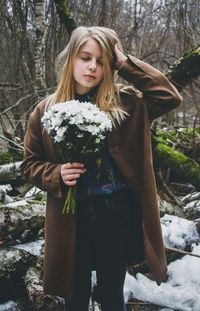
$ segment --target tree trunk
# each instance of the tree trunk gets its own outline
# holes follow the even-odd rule
[[[45,57],[46,35],[45,14],[45,1],[43,0],[35,0],[35,13],[36,33],[35,54],[35,89],[37,94],[42,97],[46,94],[46,89],[47,89],[46,85],[45,74]]]
[[[0,180],[1,184],[3,182],[5,183],[11,181],[9,180],[14,180],[19,177],[21,176],[21,172],[20,168],[21,162],[14,162],[16,163],[11,163],[3,165],[0,165]]]
[[[26,230],[34,230],[38,231],[40,229],[44,227],[45,215],[45,206],[41,204],[27,204],[26,206],[22,205],[20,207],[20,203],[19,201],[18,206],[15,201],[13,206],[14,207],[8,207],[0,206],[0,238],[1,240],[5,240],[8,235],[14,235],[16,238]]]
[[[177,88],[180,91],[194,79],[198,77],[200,74],[200,45],[198,45],[198,46],[183,55],[183,57],[181,58],[172,65],[168,71],[166,75]]]
[[[44,310],[47,311],[63,311],[64,306],[64,302],[61,298],[54,296],[44,295],[42,283],[42,269],[39,264],[37,267],[30,267],[27,271],[24,279],[29,299],[29,300],[33,307],[33,310],[36,311]]]
[[[188,156],[181,152],[174,149],[172,145],[176,145],[175,141],[179,139],[171,134],[158,129],[153,132],[153,148],[155,159],[155,165],[158,166],[167,167],[173,170],[179,177],[182,181],[190,183],[194,185],[197,190],[200,190],[200,165],[194,160]],[[182,147],[183,149],[183,144]],[[177,150],[177,145],[176,148]]]
[[[68,33],[71,35],[72,31],[76,28],[77,28],[77,25],[75,20],[71,14],[71,13],[68,8],[67,3],[67,1],[63,0],[54,0],[54,1],[57,11],[59,17],[61,22],[65,27]]]
[[[1,288],[5,285],[4,283],[12,282],[12,280],[20,279],[25,273],[27,269],[28,264],[32,263],[35,261],[34,256],[27,252],[21,250],[8,248],[3,248],[5,249],[0,249],[0,288]],[[13,282],[14,287],[16,283]]]

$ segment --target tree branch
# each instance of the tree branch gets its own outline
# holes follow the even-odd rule
[[[166,74],[166,75],[177,88],[180,91],[194,79],[198,77],[200,74],[200,44],[190,51],[184,54],[183,57],[176,61],[170,68]]]
[[[72,31],[76,28],[77,28],[77,25],[75,20],[68,8],[66,0],[54,0],[55,5],[57,10],[58,15],[62,24],[64,25],[70,35],[71,35]]]

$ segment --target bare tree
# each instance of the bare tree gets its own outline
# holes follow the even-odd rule
[[[46,39],[47,27],[45,21],[45,0],[35,0],[35,18],[36,32],[35,53],[35,89],[38,94],[42,96],[46,93],[46,89],[45,70],[45,57]]]
[[[9,128],[16,136],[21,129],[20,122],[24,122],[23,110],[29,112],[40,98],[47,93],[51,93],[56,84],[56,78],[54,72],[54,62],[57,55],[67,44],[71,32],[77,25],[101,25],[115,29],[122,40],[125,52],[133,54],[165,72],[169,69],[171,65],[200,42],[200,9],[197,0],[183,0],[179,1],[169,0],[152,1],[138,0],[113,0],[109,1],[99,0],[70,0],[66,1],[60,0],[39,0],[35,1],[31,0],[1,0],[0,27],[1,56],[0,61],[0,93],[1,111],[7,111],[2,122],[5,128]],[[185,113],[196,115],[199,99],[199,81],[198,76],[192,86],[185,87],[183,91]],[[174,116],[178,121],[178,113]],[[198,117],[195,121],[198,126]],[[7,110],[8,107],[14,108]]]

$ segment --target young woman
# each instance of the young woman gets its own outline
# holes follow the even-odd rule
[[[166,262],[156,198],[156,188],[152,160],[150,125],[152,120],[173,109],[181,103],[181,97],[175,88],[160,71],[132,56],[124,54],[118,36],[113,30],[102,27],[78,27],[72,34],[71,38],[64,51],[60,54],[59,63],[60,73],[58,86],[54,94],[39,103],[31,115],[24,141],[25,157],[22,166],[23,173],[30,183],[48,192],[46,215],[45,236],[44,289],[45,293],[60,296],[66,298],[66,311],[87,311],[91,289],[91,271],[96,269],[101,311],[126,311],[123,295],[123,287],[127,265],[147,259],[154,279],[160,284],[165,278],[166,272]],[[101,163],[97,166],[95,157],[85,164],[73,162],[60,163],[53,141],[42,127],[41,118],[44,112],[51,105],[76,98],[81,102],[90,101],[110,115],[113,121],[113,129],[105,141],[105,147],[101,155]],[[67,190],[71,186],[77,186],[77,214],[61,214]],[[114,75],[115,71],[130,84],[114,84]]]

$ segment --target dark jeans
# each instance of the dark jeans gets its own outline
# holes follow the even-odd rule
[[[88,306],[91,293],[91,271],[96,269],[98,292],[102,311],[126,311],[124,300],[123,290],[127,265],[127,251],[130,246],[128,244],[132,225],[131,221],[132,217],[132,199],[129,191],[124,190],[107,199],[102,198],[79,203],[78,208],[77,220],[78,224],[75,270],[73,293],[71,302],[66,301],[66,311],[88,311]]]

